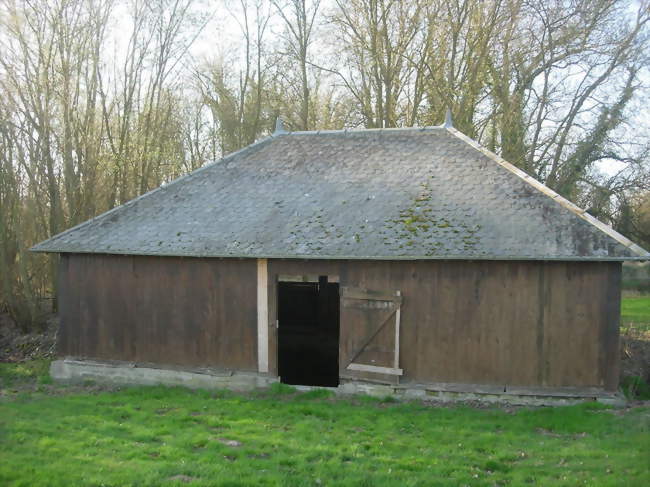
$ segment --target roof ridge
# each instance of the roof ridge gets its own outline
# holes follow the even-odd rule
[[[405,127],[370,128],[351,128],[337,129],[319,130],[287,131],[278,133],[277,136],[292,135],[310,135],[333,134],[361,133],[370,132],[382,133],[401,132],[405,131],[418,132],[440,130],[445,129],[444,125],[439,125],[435,126],[425,126],[421,127],[417,126]]]
[[[495,153],[484,147],[479,143],[461,132],[457,129],[452,127],[447,127],[446,130],[459,139],[471,146],[533,187],[565,208],[614,239],[619,243],[642,257],[650,257],[650,253],[621,234],[608,225],[602,222],[587,212],[536,179]]]

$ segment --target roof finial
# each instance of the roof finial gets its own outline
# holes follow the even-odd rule
[[[286,132],[284,127],[284,123],[282,119],[278,116],[276,120],[275,126],[275,130],[274,134],[281,134]]]
[[[445,118],[444,127],[447,128],[453,128],[453,126],[452,113],[450,108],[447,108]]]

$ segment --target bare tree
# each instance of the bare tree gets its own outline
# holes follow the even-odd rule
[[[138,0],[128,0],[132,8],[133,33],[124,65],[117,65],[107,54],[107,35],[115,5],[114,0],[34,0],[27,2],[0,1],[0,89],[4,95],[0,101],[0,256],[2,264],[1,304],[26,326],[36,323],[41,315],[40,297],[54,290],[57,259],[30,254],[27,250],[30,245],[130,198],[183,172],[186,152],[184,137],[184,101],[178,89],[187,51],[202,26],[191,11],[193,0],[162,0],[152,4]]]
[[[320,0],[314,0],[310,3],[306,0],[273,0],[273,3],[284,23],[283,41],[286,47],[288,57],[296,63],[299,74],[299,96],[300,104],[298,129],[309,130],[310,126],[310,107],[311,103],[310,96],[310,84],[309,71],[311,59],[309,53],[315,23],[320,5]]]
[[[114,66],[112,76],[101,78],[102,115],[112,157],[113,190],[108,197],[108,207],[123,202],[160,184],[165,178],[166,171],[175,174],[184,157],[174,137],[162,137],[163,134],[179,133],[182,122],[176,118],[179,108],[179,98],[176,93],[182,91],[182,72],[186,68],[184,62],[190,47],[205,25],[206,16],[193,12],[194,0],[163,0],[153,3],[140,0],[129,0],[131,29],[126,54],[120,64]]]
[[[13,257],[19,264],[14,274],[20,285],[14,292],[23,297],[32,321],[37,317],[29,265],[38,259],[26,253],[27,242],[58,232],[94,214],[94,205],[99,147],[101,143],[101,127],[96,116],[96,93],[100,46],[103,41],[110,2],[56,1],[49,2],[35,0],[24,4],[5,2],[1,3],[3,36],[0,40],[2,50],[0,87],[5,94],[4,127],[3,136],[5,145],[12,148],[3,157],[4,177],[12,177],[20,184],[21,204],[18,211],[23,219],[33,210],[40,216],[48,214],[42,226],[30,229],[27,223],[13,229],[21,235],[18,254]],[[54,275],[55,259],[51,259],[52,267],[49,275]]]
[[[262,133],[269,128],[271,115],[266,109],[266,92],[270,68],[265,47],[265,41],[271,16],[271,5],[261,0],[239,0],[238,9],[232,8],[230,14],[239,25],[242,38],[243,52],[240,64],[228,64],[222,57],[213,59],[202,69],[198,70],[196,74],[197,85],[205,104],[210,107],[214,124],[217,128],[221,146],[221,153],[229,153],[253,142]]]
[[[345,87],[355,98],[364,124],[368,127],[393,127],[404,122],[407,114],[403,110],[403,101],[414,71],[413,62],[406,61],[423,30],[423,6],[421,1],[403,2],[392,0],[358,0],[342,1],[336,0],[337,9],[330,18],[330,22],[336,27],[336,47],[340,52],[344,67],[321,67],[339,76]]]

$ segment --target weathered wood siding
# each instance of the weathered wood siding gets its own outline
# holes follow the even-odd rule
[[[275,280],[279,274],[297,275],[306,274],[338,275],[342,286],[402,292],[400,366],[404,371],[402,382],[424,383],[438,382],[503,385],[560,387],[564,386],[616,388],[618,383],[618,324],[620,308],[620,263],[575,262],[459,261],[317,261],[269,260],[269,318],[275,320]],[[341,358],[349,357],[351,340],[368,334],[367,324],[350,319],[356,311],[341,307]],[[367,363],[374,358],[380,364],[392,355],[394,343],[392,329],[388,328],[379,335],[363,358]],[[270,344],[270,357],[274,357],[275,343]]]
[[[247,371],[257,371],[256,265],[254,260],[233,260],[95,255],[62,255],[59,281],[61,327],[58,343],[59,355],[193,366],[211,365]]]
[[[277,373],[277,339],[274,324],[277,317],[277,275],[337,275],[341,285],[386,291],[400,290],[404,299],[401,310],[400,367],[405,370],[401,382],[423,383],[440,382],[521,386],[563,386],[616,388],[618,380],[618,324],[620,305],[620,263],[573,262],[354,261],[268,260],[269,327],[269,373]],[[243,370],[257,370],[256,279],[256,260],[132,257],[89,255],[71,255],[61,257],[60,298],[62,326],[59,343],[59,354],[66,355],[184,365],[206,365]],[[366,324],[353,320],[354,313],[341,307],[341,359],[349,355],[352,338],[367,334]],[[393,350],[394,334],[389,330],[372,343],[362,360],[385,360]]]

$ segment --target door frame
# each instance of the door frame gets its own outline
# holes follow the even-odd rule
[[[329,283],[338,283],[340,288],[340,275],[326,272],[316,273],[312,271],[301,274],[289,273],[280,273],[269,276],[267,259],[257,259],[258,264],[257,281],[257,299],[258,365],[258,372],[273,377],[279,377],[278,370],[278,282],[318,282],[319,276],[327,276]],[[341,307],[339,303],[339,317],[341,317]]]

